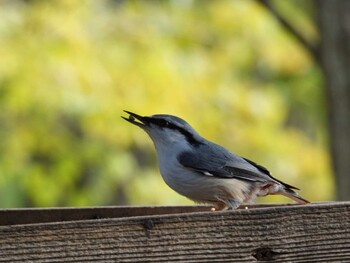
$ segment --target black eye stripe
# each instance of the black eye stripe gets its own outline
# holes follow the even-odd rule
[[[171,126],[169,122],[165,120],[161,119],[151,119],[150,122],[160,127],[167,127]],[[174,126],[176,125],[171,125]]]
[[[195,146],[202,144],[201,142],[197,140],[191,132],[187,130],[182,127],[176,125],[163,119],[159,119],[153,118],[155,119],[150,119],[150,122],[160,127],[179,131],[186,139],[188,142]]]
[[[179,130],[182,129],[182,128],[178,126],[163,119],[151,119],[151,121],[150,122],[158,126],[163,128],[167,128]]]

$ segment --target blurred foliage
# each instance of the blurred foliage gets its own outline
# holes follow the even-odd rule
[[[144,115],[163,113],[178,115],[186,120],[205,137],[269,168],[276,177],[302,189],[301,194],[312,201],[331,199],[334,193],[326,138],[324,100],[320,71],[300,45],[284,31],[265,9],[254,1],[241,0],[231,1],[53,1],[0,1],[0,207],[110,205],[127,204],[139,205],[158,204],[191,204],[192,202],[178,195],[165,185],[158,172],[155,153],[151,141],[144,132],[119,118],[124,109]],[[290,0],[288,5],[281,6],[296,21],[303,21],[304,33],[317,38],[312,22],[305,13],[294,11]],[[274,201],[287,201],[282,197],[273,197]]]

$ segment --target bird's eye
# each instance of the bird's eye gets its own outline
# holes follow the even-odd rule
[[[160,127],[162,128],[169,127],[171,126],[170,122],[167,121],[163,119],[156,119],[155,121],[154,119],[154,124],[155,124]]]

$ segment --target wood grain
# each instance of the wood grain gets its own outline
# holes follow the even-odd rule
[[[189,212],[172,214],[137,216],[102,219],[83,220],[17,225],[8,225],[0,226],[0,262],[168,262],[328,262],[350,262],[350,202],[282,206],[245,209],[220,212]]]

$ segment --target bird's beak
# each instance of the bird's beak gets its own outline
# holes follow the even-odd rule
[[[149,117],[144,117],[128,111],[125,110],[123,111],[129,114],[129,116],[128,118],[121,116],[123,119],[141,128],[143,128],[147,127],[149,123],[148,118]]]

